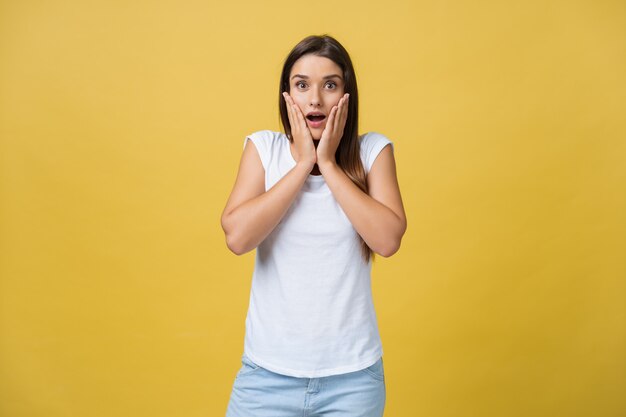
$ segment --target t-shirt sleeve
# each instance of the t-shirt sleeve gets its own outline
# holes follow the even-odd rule
[[[260,130],[252,133],[246,136],[244,140],[243,146],[244,150],[249,138],[254,144],[260,157],[263,167],[267,170],[270,155],[269,154],[269,147],[271,138],[271,132],[267,130]]]
[[[391,147],[393,153],[394,149],[393,142],[388,138],[382,134],[375,132],[369,132],[363,136],[360,143],[362,159],[366,173],[369,173],[373,165],[375,160],[385,146],[389,144]]]

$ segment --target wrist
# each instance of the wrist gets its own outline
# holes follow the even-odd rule
[[[304,161],[299,161],[297,162],[296,163],[296,168],[303,171],[307,173],[307,176],[316,164],[314,162]]]
[[[318,162],[318,166],[323,175],[324,171],[328,171],[336,169],[339,167],[336,161],[331,160],[327,160],[329,161]]]

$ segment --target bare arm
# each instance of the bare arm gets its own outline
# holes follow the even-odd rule
[[[358,188],[336,164],[330,163],[320,166],[320,170],[333,194],[355,229],[373,251],[385,257],[391,256],[399,249],[402,237],[406,231],[407,223],[397,180],[395,161],[392,150],[390,145],[386,145],[376,159],[367,178],[369,195]]]
[[[225,233],[227,247],[234,253],[240,255],[249,252],[258,246],[271,232],[281,220],[293,202],[308,176],[312,168],[311,163],[299,162],[269,190],[265,192],[265,172],[257,150],[251,140],[246,145],[243,152],[237,177],[232,191],[221,217],[221,225]]]

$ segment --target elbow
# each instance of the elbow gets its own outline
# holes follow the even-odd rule
[[[230,251],[236,255],[241,255],[245,253],[245,251],[241,242],[234,234],[232,228],[233,226],[225,214],[221,217],[221,226],[225,234],[226,245]]]
[[[226,244],[229,250],[235,254],[236,255],[242,255],[248,252],[249,250],[250,249],[246,249],[242,242],[238,240],[233,238],[232,235],[227,234],[226,237]]]
[[[402,238],[406,230],[406,222],[404,222],[400,231],[397,236],[389,240],[377,250],[375,252],[384,257],[387,258],[395,254],[400,249],[401,243]]]
[[[247,252],[238,246],[234,245],[236,244],[229,243],[227,240],[227,246],[229,250],[233,253],[238,256],[242,255]]]
[[[400,246],[400,240],[396,240],[398,241],[392,242],[390,243],[376,251],[376,253],[377,253],[383,257],[387,258],[392,256],[393,255],[399,250]]]

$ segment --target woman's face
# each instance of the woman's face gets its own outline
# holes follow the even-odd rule
[[[344,93],[344,84],[343,73],[340,67],[332,60],[312,54],[302,55],[294,64],[289,75],[289,94],[302,111],[313,138],[319,140],[326,125],[331,109],[338,104]],[[309,119],[311,112],[324,114],[325,118],[319,121]]]

